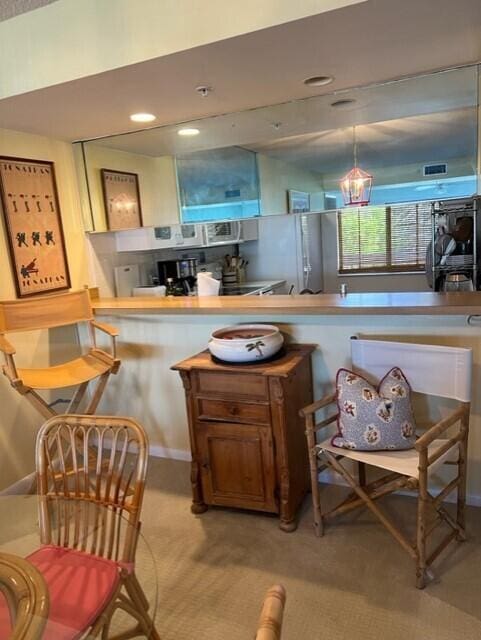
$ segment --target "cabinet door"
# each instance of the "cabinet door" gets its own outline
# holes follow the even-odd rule
[[[275,497],[275,468],[272,436],[270,427],[261,426],[220,423],[198,423],[196,428],[199,451],[203,492],[206,504],[246,508],[274,512],[278,512],[278,506]]]

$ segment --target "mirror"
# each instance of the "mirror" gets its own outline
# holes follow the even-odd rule
[[[94,231],[107,231],[101,169],[137,173],[144,226],[158,226],[184,222],[234,219],[333,209],[344,206],[339,187],[341,178],[354,166],[354,135],[358,165],[374,177],[370,204],[383,204],[467,196],[476,193],[478,66],[472,66],[398,81],[290,102],[278,105],[204,119],[180,125],[171,125],[79,143],[76,151],[88,229]],[[178,135],[186,127],[197,135]]]

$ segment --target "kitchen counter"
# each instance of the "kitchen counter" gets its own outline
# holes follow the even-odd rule
[[[146,297],[100,298],[92,299],[92,305],[96,314],[133,314],[137,313],[146,314],[237,315],[426,315],[452,315],[481,314],[481,292],[455,293],[409,292],[398,293],[348,293],[345,297],[338,294],[300,295],[234,296],[190,297]]]
[[[467,325],[467,315],[481,315],[481,293],[412,293],[351,293],[344,297],[334,294],[292,296],[284,295],[209,297],[93,299],[95,314],[119,330],[118,357],[123,361],[119,371],[108,387],[102,401],[102,414],[133,415],[148,429],[151,454],[186,460],[190,458],[189,434],[183,387],[180,378],[169,369],[173,364],[204,350],[213,331],[231,324],[265,322],[278,325],[288,342],[318,345],[312,355],[314,394],[316,399],[332,391],[338,368],[349,366],[351,337],[356,335],[383,339],[472,348],[474,365],[473,389],[481,387],[481,323]],[[481,395],[474,393],[472,405],[468,491],[470,503],[481,504]],[[433,421],[443,416],[445,408],[426,403],[420,408],[430,415],[421,415],[423,423],[432,418],[429,411],[433,410]],[[104,338],[98,335],[99,345]]]

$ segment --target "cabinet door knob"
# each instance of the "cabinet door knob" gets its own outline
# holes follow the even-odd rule
[[[201,465],[203,469],[207,470],[211,467],[209,467],[209,464],[210,463],[206,462]]]

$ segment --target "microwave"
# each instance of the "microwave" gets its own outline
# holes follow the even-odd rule
[[[221,222],[204,223],[203,227],[204,233],[204,246],[211,246],[229,244],[235,244],[241,242],[241,223],[238,221],[225,221]]]

